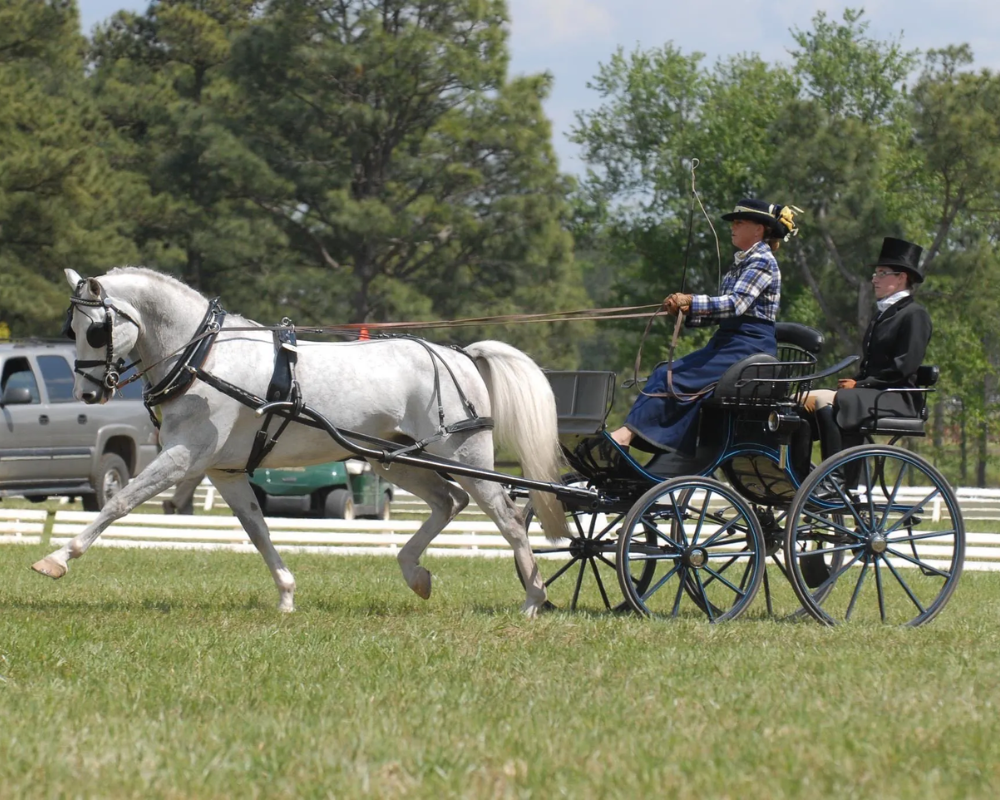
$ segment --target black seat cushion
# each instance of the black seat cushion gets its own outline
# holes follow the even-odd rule
[[[824,342],[824,337],[821,332],[811,327],[797,323],[789,322],[777,322],[775,326],[775,336],[778,343],[795,345],[816,356],[821,352]]]
[[[876,420],[864,420],[859,429],[863,432],[875,435],[919,435],[924,433],[925,420],[921,418],[884,416]]]
[[[718,381],[712,400],[721,400],[737,398],[769,398],[775,384],[752,382],[750,379],[776,377],[778,368],[766,366],[779,363],[775,357],[765,353],[758,353],[740,360],[728,368]]]

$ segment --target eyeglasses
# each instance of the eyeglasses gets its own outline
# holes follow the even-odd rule
[[[874,272],[871,276],[873,280],[882,278],[893,275],[898,275],[902,273],[899,271],[885,271],[883,272]]]

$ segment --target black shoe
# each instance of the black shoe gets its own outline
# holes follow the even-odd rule
[[[592,472],[604,472],[616,468],[621,460],[620,452],[613,446],[611,439],[602,434],[583,439],[574,449],[574,455],[583,467]]]

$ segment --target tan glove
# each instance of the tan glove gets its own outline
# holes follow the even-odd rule
[[[846,378],[842,378],[838,380],[838,389],[852,389],[856,387],[856,382],[854,379]]]
[[[815,413],[816,408],[817,398],[813,393],[806,394],[806,396],[802,404],[804,410],[809,413]]]
[[[674,315],[681,311],[686,311],[690,309],[693,299],[691,294],[674,293],[668,296],[663,302],[663,309],[669,314]]]

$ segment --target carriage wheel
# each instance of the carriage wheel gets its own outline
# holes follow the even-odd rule
[[[618,544],[619,583],[633,609],[648,616],[679,616],[692,605],[714,623],[734,619],[749,606],[761,584],[765,568],[765,547],[760,524],[750,505],[731,488],[714,479],[702,477],[678,477],[653,487],[640,498],[628,513]],[[645,586],[635,585],[630,576],[638,569],[646,572],[650,564],[654,565],[652,580]]]
[[[533,544],[532,549],[547,592],[549,609],[601,609],[619,612],[631,610],[631,606],[623,600],[618,589],[616,558],[617,539],[624,514],[573,509],[567,511],[567,526],[571,534],[571,539]],[[647,587],[655,569],[655,564],[644,564],[631,578],[642,592]],[[526,508],[526,528],[530,527],[534,515],[530,502]],[[567,476],[563,481],[568,484],[583,483],[577,476]],[[523,586],[524,581],[518,570],[518,576]]]
[[[835,454],[818,466],[802,484],[789,511],[786,538],[789,577],[797,596],[810,616],[827,625],[856,620],[915,626],[929,621],[941,611],[955,589],[963,568],[965,544],[964,524],[954,491],[939,472],[917,455],[895,446],[865,445]],[[822,543],[828,555],[842,554],[841,560],[819,586],[809,586],[805,550]]]

